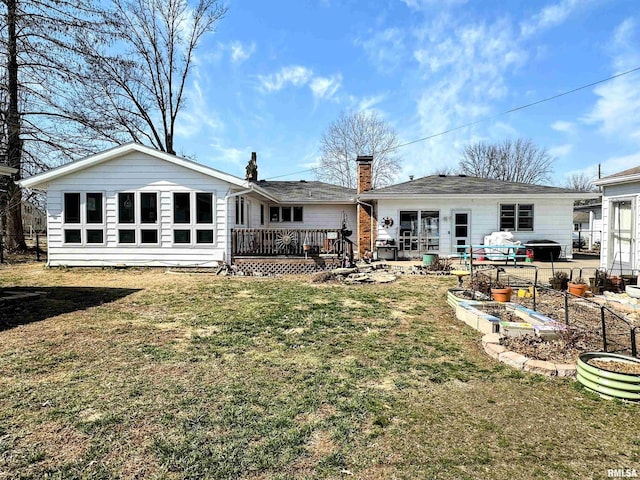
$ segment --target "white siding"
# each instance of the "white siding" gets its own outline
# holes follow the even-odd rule
[[[571,258],[572,254],[573,204],[572,199],[524,199],[520,197],[506,197],[499,199],[453,199],[449,198],[435,199],[378,200],[378,239],[398,239],[399,231],[399,212],[407,210],[431,210],[440,212],[440,253],[445,255],[453,252],[451,232],[452,212],[456,210],[467,210],[471,212],[471,240],[473,244],[482,244],[486,235],[499,230],[499,218],[500,204],[511,203],[521,203],[534,204],[534,230],[525,232],[513,232],[515,239],[523,242],[546,239],[556,241],[564,246],[566,255]],[[380,220],[389,216],[395,221],[391,228],[385,229]]]
[[[615,255],[610,251],[611,247],[610,244],[611,220],[610,216],[612,200],[621,200],[630,199],[634,209],[635,215],[635,232],[634,263],[632,269],[637,270],[639,266],[640,256],[640,182],[617,185],[607,185],[603,186],[602,210],[602,236],[600,258],[600,268],[610,271],[615,270],[615,265],[612,264]]]
[[[225,196],[230,192],[230,185],[223,181],[138,152],[134,152],[124,156],[63,177],[50,183],[47,190],[48,230],[48,256],[50,265],[89,266],[127,265],[138,266],[210,266],[228,258],[227,246],[228,218]],[[64,192],[103,192],[105,197],[105,245],[64,245],[62,227],[63,196]],[[158,213],[159,245],[122,246],[117,243],[117,192],[142,192],[158,192]],[[196,244],[194,237],[189,245],[173,245],[173,192],[212,192],[214,196],[214,244]],[[192,201],[191,209],[196,209]]]

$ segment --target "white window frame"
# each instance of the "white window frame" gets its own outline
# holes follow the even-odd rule
[[[291,205],[269,205],[269,211],[268,209],[269,217],[269,222],[272,223],[298,224],[304,223],[304,205],[289,204]],[[294,208],[298,208],[302,209],[302,220],[294,220]],[[278,208],[278,220],[271,220],[271,208]],[[291,220],[283,220],[283,209],[289,209],[290,213]]]
[[[62,192],[62,201],[61,228],[62,244],[65,246],[88,246],[90,247],[106,245],[106,191],[92,190],[84,191],[72,190]],[[97,193],[101,194],[101,214],[102,223],[88,223],[87,218],[87,194],[92,194]],[[65,219],[66,215],[65,206],[65,198],[66,194],[79,194],[80,222],[76,223],[67,223]],[[102,230],[102,242],[89,243],[87,240],[87,230]],[[80,230],[80,242],[66,242],[66,230]]]
[[[535,204],[531,202],[524,202],[520,203],[516,202],[505,202],[498,205],[498,227],[500,231],[528,232],[535,232]],[[514,216],[514,228],[502,228],[502,207],[507,205],[512,205],[515,207]],[[525,229],[519,227],[521,211],[520,212],[521,206],[531,206],[532,216],[531,215],[532,223],[531,228],[523,228]]]
[[[216,247],[217,241],[217,231],[216,227],[217,215],[217,200],[215,192],[211,191],[175,191],[171,193],[171,245],[180,248],[211,248]],[[175,223],[175,193],[189,193],[189,223]],[[197,198],[198,194],[206,194],[211,195],[212,221],[209,223],[198,223],[197,214]],[[210,230],[212,233],[212,243],[197,243],[197,234],[198,230]],[[175,231],[184,230],[189,231],[189,242],[180,243],[175,241]]]
[[[162,235],[160,218],[161,216],[161,192],[156,190],[123,190],[115,193],[115,196],[116,242],[119,247],[138,247],[151,248],[160,247],[162,243]],[[141,211],[142,206],[141,197],[143,193],[154,193],[156,196],[156,220],[152,223],[141,223],[142,216]],[[134,223],[126,223],[120,222],[120,209],[119,194],[132,193],[134,200]],[[157,230],[157,242],[153,243],[142,243],[142,230]],[[120,242],[120,230],[134,230],[135,241],[131,243],[124,243]]]

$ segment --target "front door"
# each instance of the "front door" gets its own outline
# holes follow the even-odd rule
[[[463,253],[464,251],[463,245],[470,245],[471,243],[470,221],[471,215],[469,210],[454,210],[452,213],[452,251],[455,253]]]

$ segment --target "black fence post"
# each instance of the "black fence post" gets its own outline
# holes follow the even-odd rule
[[[3,263],[4,263],[4,259],[3,255],[4,253],[3,246],[4,240],[2,235],[0,232],[0,264]]]
[[[538,270],[536,266],[534,274],[534,279],[533,298],[533,309],[536,310],[537,295],[538,279]]]
[[[603,348],[603,352],[607,352],[606,330],[605,317],[605,308],[601,306],[601,320],[602,330]]]
[[[36,252],[36,260],[39,261],[40,261],[40,251],[39,238],[39,234],[36,233],[36,246],[35,244]]]
[[[636,335],[636,328],[638,327],[635,327],[631,329],[631,348],[632,356],[637,357]]]
[[[569,295],[568,291],[564,291],[564,300],[565,320],[565,324],[569,326]]]

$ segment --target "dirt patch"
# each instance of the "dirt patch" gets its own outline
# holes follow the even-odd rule
[[[569,328],[566,332],[562,333],[558,339],[550,340],[545,340],[538,336],[528,335],[517,337],[501,337],[500,344],[509,350],[523,355],[529,358],[560,363],[576,363],[580,354],[589,351],[597,350],[602,344],[601,338],[597,333],[584,331],[579,331]]]
[[[632,363],[616,361],[612,361],[594,360],[596,359],[590,361],[587,363],[601,369],[618,373],[633,374],[640,375],[640,363]]]

